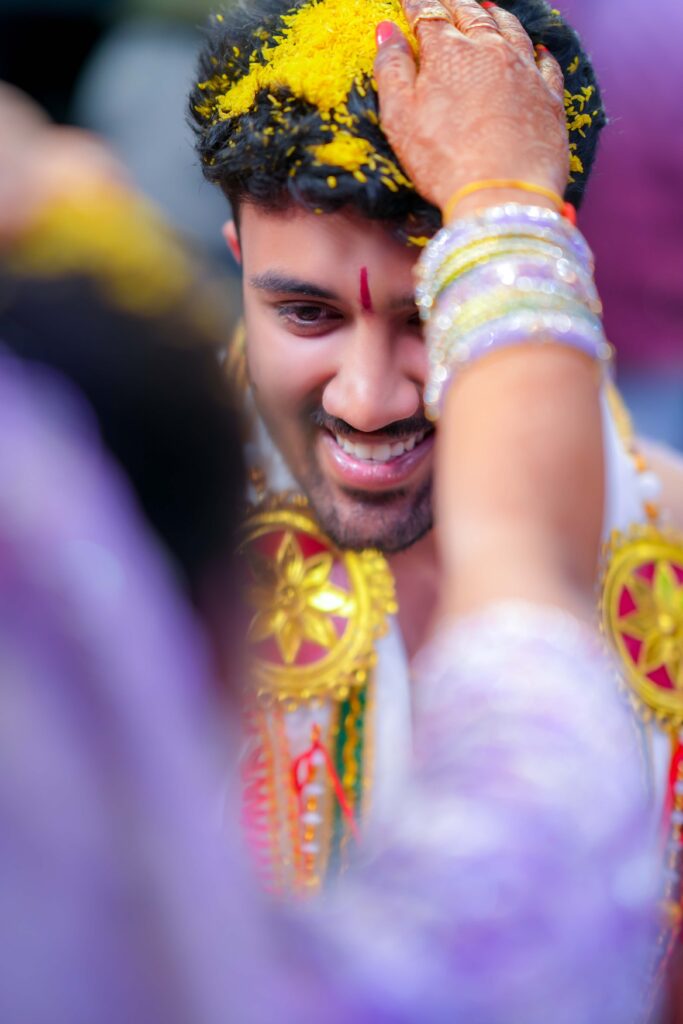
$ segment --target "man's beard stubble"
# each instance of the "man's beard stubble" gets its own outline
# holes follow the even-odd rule
[[[433,526],[432,503],[432,484],[429,478],[409,500],[408,492],[401,490],[377,494],[360,491],[345,490],[345,494],[356,503],[352,513],[346,517],[341,516],[327,485],[316,466],[317,473],[320,478],[320,489],[310,482],[304,483],[304,488],[321,527],[337,546],[344,549],[361,550],[373,547],[386,555],[396,554],[411,547],[429,532]],[[410,504],[403,514],[391,513],[391,508],[401,501],[410,500]]]
[[[300,467],[293,466],[274,438],[267,415],[261,414],[269,434],[308,499],[319,525],[335,544],[342,549],[360,550],[374,548],[388,555],[405,550],[424,537],[432,528],[433,522],[431,477],[412,494],[406,487],[379,493],[343,488],[343,492],[352,508],[347,515],[341,513],[339,504],[315,457],[314,443],[318,430],[325,429],[342,436],[356,433],[345,421],[329,416],[319,406],[301,416],[301,427],[309,441],[306,464]],[[416,416],[387,426],[381,433],[395,438],[432,430],[432,425],[422,416]],[[402,513],[398,508],[399,504],[405,506]]]

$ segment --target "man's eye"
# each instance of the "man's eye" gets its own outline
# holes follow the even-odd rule
[[[278,316],[294,326],[306,327],[327,326],[343,318],[340,313],[328,307],[317,304],[307,303],[289,303],[278,307]]]

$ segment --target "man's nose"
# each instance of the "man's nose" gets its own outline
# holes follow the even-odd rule
[[[330,380],[323,391],[323,408],[327,414],[343,420],[356,430],[364,432],[378,431],[392,423],[415,415],[420,411],[422,384],[418,367],[423,357],[412,350],[416,344],[421,349],[421,342],[409,340],[395,343],[387,333],[364,326],[354,331],[345,341],[335,375]]]

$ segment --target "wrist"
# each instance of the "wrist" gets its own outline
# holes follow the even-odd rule
[[[593,258],[585,239],[556,209],[539,207],[530,201],[523,182],[520,189],[524,202],[505,202],[453,220],[432,239],[422,254],[417,269],[416,301],[425,324],[429,371],[425,387],[425,413],[431,419],[437,420],[450,381],[468,366],[491,352],[530,343],[553,343],[579,351],[599,363],[608,362],[612,352],[605,340],[600,318],[602,309],[593,279]],[[509,182],[484,182],[499,196]],[[485,189],[478,184],[477,195]]]
[[[465,196],[455,204],[451,202],[447,203],[442,211],[444,218],[444,224],[451,224],[474,213],[487,208],[499,206],[508,203],[516,203],[549,209],[558,212],[558,205],[548,196],[516,188],[492,188],[482,189],[473,194]]]

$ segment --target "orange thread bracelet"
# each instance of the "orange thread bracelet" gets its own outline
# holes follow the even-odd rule
[[[573,224],[576,224],[576,212],[572,204],[566,202],[558,193],[539,185],[524,181],[509,179],[488,179],[469,183],[458,190],[446,203],[443,214],[444,224],[449,220],[458,204],[465,198],[480,191],[507,189],[514,189],[542,196],[552,201],[560,213]]]

